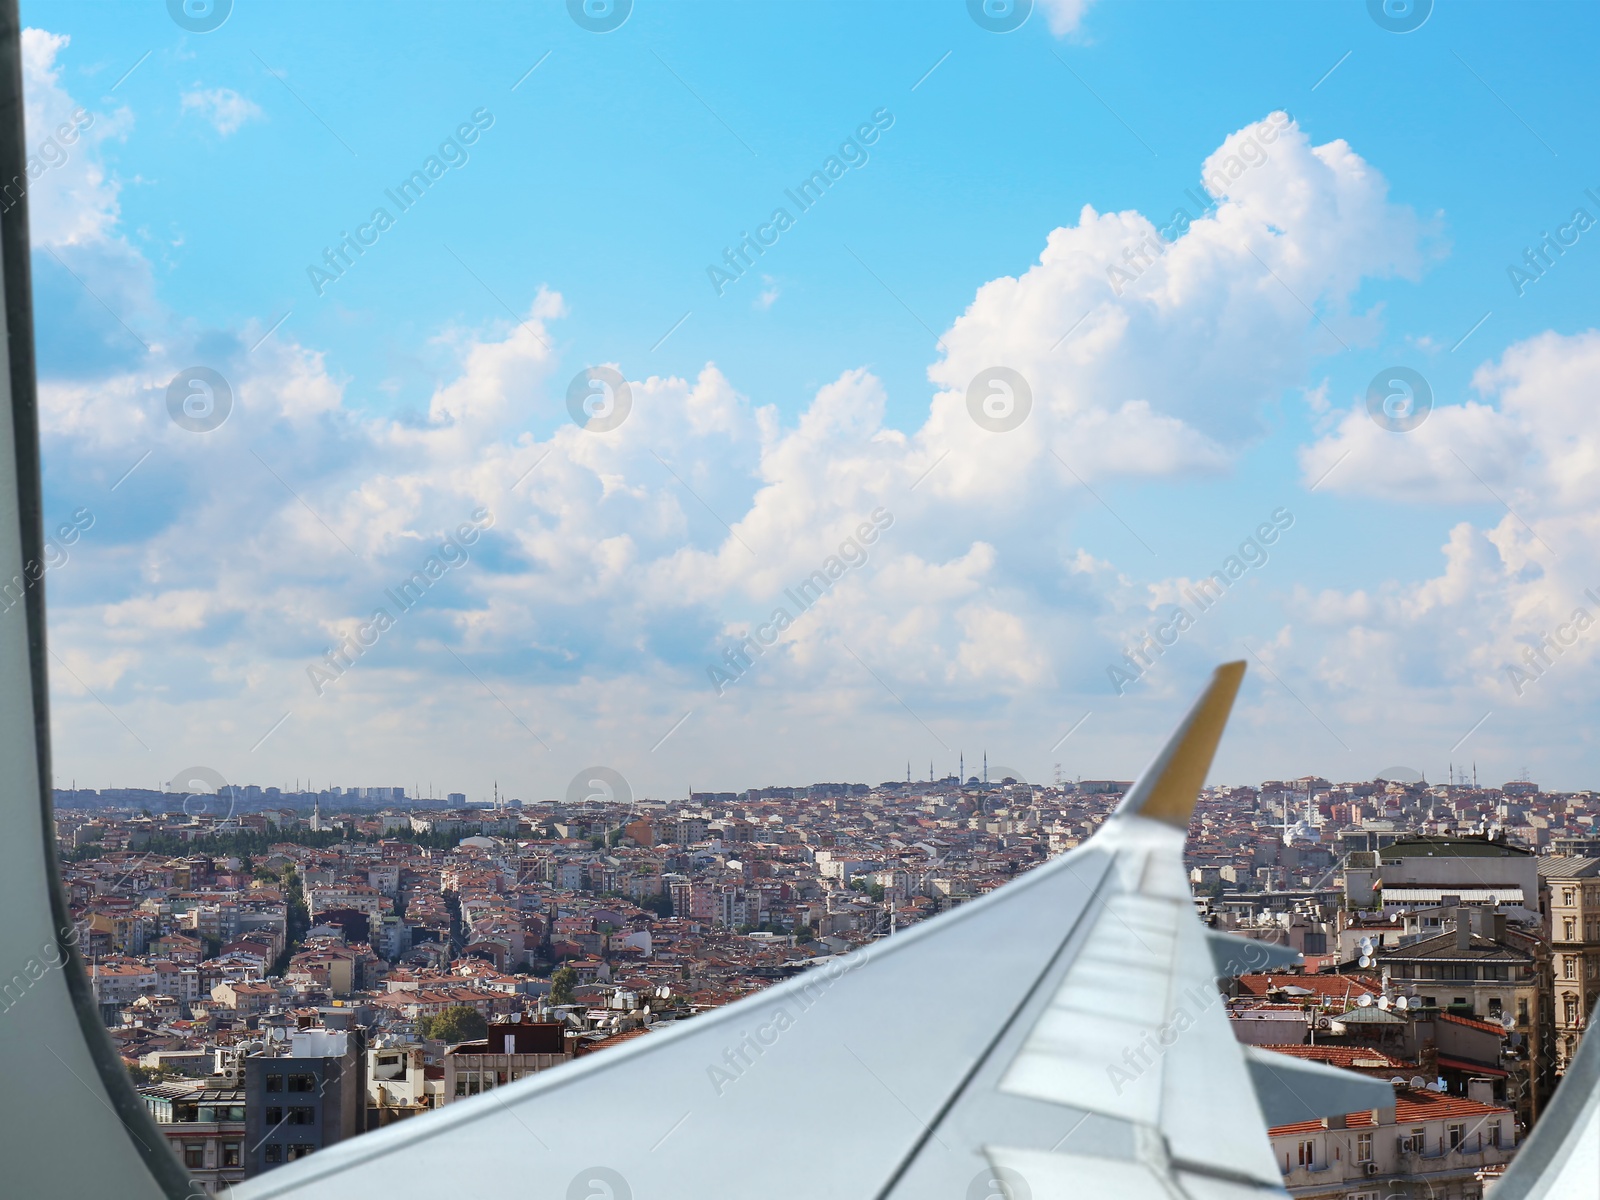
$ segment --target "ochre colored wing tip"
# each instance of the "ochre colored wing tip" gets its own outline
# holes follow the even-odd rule
[[[1217,666],[1208,685],[1154,761],[1146,769],[1119,806],[1117,816],[1140,816],[1186,830],[1246,670],[1246,662],[1239,660]]]

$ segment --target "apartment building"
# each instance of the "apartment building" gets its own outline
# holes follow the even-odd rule
[[[365,1122],[365,1059],[360,1033],[312,1029],[291,1034],[287,1041],[271,1043],[264,1052],[245,1058],[246,1131],[245,1175],[251,1177],[362,1132]]]
[[[486,1039],[454,1045],[444,1056],[444,1079],[441,1101],[447,1104],[501,1086],[525,1076],[569,1061],[574,1055],[567,1045],[563,1024],[555,1022],[528,1022],[513,1020],[490,1025]]]
[[[1385,914],[1454,902],[1504,909],[1517,908],[1534,909],[1538,887],[1537,858],[1530,850],[1505,841],[1479,837],[1409,836],[1377,850],[1377,864],[1368,886]]]
[[[244,1162],[246,1091],[229,1081],[227,1086],[218,1086],[219,1079],[162,1083],[139,1088],[139,1095],[190,1177],[213,1196],[245,1178]]]
[[[152,966],[143,963],[121,962],[91,963],[90,974],[91,986],[97,1003],[102,1006],[124,1006],[140,996],[154,994],[159,986],[159,976]]]
[[[396,1009],[405,1019],[413,1021],[422,1016],[435,1016],[449,1008],[458,1007],[472,1007],[488,1021],[508,1015],[511,1009],[511,998],[503,992],[465,987],[447,986],[423,988],[376,998],[374,1003]]]
[[[219,983],[211,989],[211,998],[220,1005],[241,1014],[258,1014],[281,1000],[281,992],[278,986],[269,982],[234,980]]]
[[[421,1045],[413,1043],[400,1045],[386,1044],[367,1050],[366,1129],[377,1129],[436,1107],[442,1102],[442,1068],[427,1066],[425,1050]]]
[[[1551,943],[1552,1019],[1556,1070],[1563,1073],[1600,1001],[1600,859],[1574,858],[1548,858],[1540,861],[1541,902]]]
[[[1271,1128],[1268,1133],[1290,1197],[1306,1200],[1483,1200],[1477,1172],[1510,1162],[1516,1143],[1516,1123],[1511,1110],[1431,1091],[1396,1088],[1396,1107],[1348,1114]]]
[[[1511,928],[1505,915],[1490,907],[1459,905],[1444,919],[1445,932],[1375,952],[1378,967],[1422,1011],[1438,1010],[1505,1029],[1510,1053],[1501,1064],[1510,1072],[1506,1082],[1522,1121],[1533,1121],[1550,1089],[1552,1059],[1548,1005],[1549,949],[1539,933]]]
[[[1381,968],[1387,968],[1391,980],[1415,992],[1423,1008],[1442,1008],[1460,1015],[1503,1023],[1507,1014],[1513,1017],[1515,1028],[1530,1034],[1538,1022],[1539,971],[1543,950],[1538,938],[1509,928],[1504,916],[1489,909],[1460,907],[1448,921],[1449,930],[1402,945],[1378,949],[1375,955]]]

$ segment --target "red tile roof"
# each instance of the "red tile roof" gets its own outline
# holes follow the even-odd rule
[[[1447,1013],[1439,1013],[1439,1019],[1461,1025],[1502,1036],[1507,1032],[1503,1026]]]
[[[1400,1125],[1454,1117],[1475,1117],[1502,1114],[1511,1117],[1511,1110],[1458,1097],[1423,1090],[1397,1089],[1395,1124]],[[1271,1127],[1269,1136],[1281,1136],[1322,1131],[1325,1127],[1320,1120]],[[1376,1125],[1371,1110],[1345,1114],[1346,1127],[1362,1127]]]
[[[580,1042],[576,1051],[576,1056],[582,1056],[615,1046],[623,1042],[645,1035],[651,1030],[647,1027],[641,1027],[589,1042]]]
[[[1354,997],[1364,994],[1379,994],[1382,988],[1376,983],[1360,977],[1348,975],[1326,975],[1260,974],[1239,976],[1238,983],[1242,994],[1264,995],[1273,990],[1285,988],[1301,988],[1314,993],[1324,1000],[1342,1000],[1347,996]]]
[[[1316,1045],[1265,1045],[1260,1048],[1304,1059],[1322,1062],[1345,1069],[1390,1069],[1414,1072],[1418,1064],[1397,1058],[1378,1050],[1362,1046]]]

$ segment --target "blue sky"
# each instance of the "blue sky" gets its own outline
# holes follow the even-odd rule
[[[637,4],[614,32],[588,32],[558,4],[273,6],[240,0],[213,32],[184,31],[161,4],[26,5],[32,138],[81,105],[94,123],[32,190],[49,512],[96,514],[70,562],[50,574],[59,775],[150,784],[199,761],[240,782],[435,783],[481,793],[496,776],[526,798],[558,794],[582,766],[610,764],[650,795],[826,776],[876,779],[983,751],[1033,777],[1130,775],[1212,662],[1245,654],[1255,668],[1219,778],[1311,772],[1356,779],[1401,762],[1440,777],[1451,759],[1575,788],[1595,782],[1586,637],[1519,676],[1522,648],[1563,625],[1596,586],[1589,370],[1598,230],[1584,233],[1519,295],[1506,270],[1581,207],[1600,220],[1592,6],[1438,3],[1413,32],[1389,32],[1364,5],[1041,3],[1013,33],[984,30],[961,4]],[[720,696],[706,669],[879,506],[897,518],[873,552]],[[472,553],[320,696],[305,671],[477,507],[497,518]],[[1110,668],[1278,508],[1295,516],[1279,543],[1119,696]],[[493,124],[319,297],[306,270],[476,112]],[[706,271],[876,113],[888,128],[744,275],[717,294]],[[1263,151],[1197,224],[1118,293],[1108,269],[1200,192],[1202,169],[1256,136]],[[578,429],[567,415],[567,381],[593,364],[611,364],[632,384],[634,412],[615,433]],[[1036,408],[1019,430],[994,434],[967,417],[966,383],[990,365],[1013,365],[1031,384]],[[227,424],[196,435],[167,418],[166,381],[195,364],[219,370],[237,394]],[[1369,380],[1393,365],[1422,373],[1436,407],[1410,434],[1379,428],[1364,407]]]

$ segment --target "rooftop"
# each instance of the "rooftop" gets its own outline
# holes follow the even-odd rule
[[[1312,1045],[1296,1044],[1292,1045],[1265,1045],[1260,1048],[1295,1057],[1324,1063],[1345,1069],[1368,1070],[1380,1069],[1397,1072],[1415,1072],[1418,1064],[1401,1059],[1375,1049],[1363,1046]]]
[[[1401,1125],[1458,1117],[1512,1117],[1511,1110],[1455,1096],[1423,1090],[1396,1088],[1396,1102],[1394,1124]],[[1269,1137],[1319,1132],[1327,1128],[1322,1121],[1309,1121],[1274,1127],[1269,1130]],[[1345,1127],[1368,1127],[1379,1124],[1371,1110],[1345,1114]]]
[[[1559,856],[1552,856],[1539,859],[1537,869],[1540,878],[1576,879],[1600,878],[1600,859]]]

